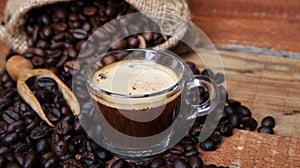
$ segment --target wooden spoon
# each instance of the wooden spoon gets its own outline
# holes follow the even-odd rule
[[[8,73],[14,81],[17,81],[17,89],[19,94],[26,103],[30,105],[33,110],[48,124],[53,127],[55,126],[49,121],[44,112],[40,104],[37,99],[29,88],[25,82],[30,78],[33,77],[46,77],[51,78],[56,81],[58,85],[58,89],[62,94],[64,98],[69,106],[73,114],[74,115],[78,115],[80,111],[80,107],[78,101],[75,96],[69,88],[51,71],[46,69],[33,69],[33,67],[30,61],[21,56],[16,55],[12,57],[8,60],[6,64],[6,68]]]

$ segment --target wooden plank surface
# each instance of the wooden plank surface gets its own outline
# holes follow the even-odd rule
[[[299,114],[291,115],[283,115],[283,112],[289,112],[293,110],[300,110],[299,97],[299,73],[300,65],[299,61],[283,58],[244,54],[238,53],[221,51],[220,53],[225,70],[230,98],[238,100],[250,108],[254,114],[254,117],[260,120],[263,116],[271,114],[276,118],[277,124],[275,128],[276,135],[269,135],[252,132],[236,130],[233,136],[228,138],[224,138],[223,142],[218,150],[214,152],[202,152],[201,155],[204,159],[206,163],[213,163],[224,166],[228,165],[240,167],[300,167],[300,160],[299,133],[298,126]],[[229,12],[236,4],[230,3],[225,10],[229,13],[228,15],[211,10],[211,6],[217,5],[215,0],[189,0],[192,11],[194,22],[202,28],[214,42],[222,44],[234,43],[237,42],[243,44],[274,48],[280,50],[284,49],[291,50],[299,48],[299,36],[295,37],[290,36],[282,37],[275,36],[271,39],[268,39],[274,35],[268,35],[268,31],[279,33],[282,29],[284,34],[293,33],[297,21],[282,21],[291,27],[288,32],[285,26],[276,26],[281,19],[269,21],[261,20],[256,21],[256,17],[247,17],[247,13],[242,17]],[[0,41],[0,56],[3,64],[4,56],[8,51],[8,47],[4,45]],[[195,55],[191,55],[185,58],[194,62],[201,68],[204,68],[200,61],[196,60]],[[1,18],[5,1],[0,1],[0,20]],[[252,1],[255,4],[266,2],[267,5],[271,0],[266,1]],[[264,23],[259,26],[255,26],[247,28],[244,26],[255,24]],[[210,56],[210,51],[203,51],[203,56]],[[294,1],[290,0],[285,3],[294,3],[295,6],[299,5]],[[223,11],[223,6],[219,6],[217,11]],[[226,0],[226,2],[239,2],[232,0]],[[248,34],[252,32],[253,38]],[[287,137],[283,135],[293,136],[295,137]],[[297,12],[294,16],[298,18]],[[295,12],[294,8],[290,10]],[[274,27],[269,29],[266,27]]]
[[[219,51],[223,64],[215,66],[215,71],[221,70],[223,68],[226,75],[227,88],[229,92],[229,97],[240,101],[245,105],[250,108],[253,113],[253,116],[260,122],[264,116],[271,115],[276,118],[277,125],[275,129],[276,134],[280,135],[300,137],[300,122],[300,114],[288,115],[283,115],[285,114],[300,110],[300,61],[292,59],[277,57],[259,55],[243,54],[223,51]],[[196,63],[201,70],[205,68],[199,56],[193,55],[186,56],[185,59]],[[209,50],[200,50],[202,59],[208,62],[214,57]]]
[[[213,42],[219,45],[226,44],[239,44],[255,46],[265,48],[270,48],[279,51],[283,50],[288,51],[300,52],[300,36],[298,36],[300,28],[300,0],[188,0],[191,5],[190,6],[192,13],[193,22],[201,28],[210,38]]]

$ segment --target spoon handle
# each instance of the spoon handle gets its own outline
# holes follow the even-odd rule
[[[28,73],[29,70],[33,68],[33,66],[30,61],[21,56],[17,55],[12,57],[7,61],[6,65],[6,69],[8,73],[14,81],[17,81],[18,78],[24,75],[24,73]]]

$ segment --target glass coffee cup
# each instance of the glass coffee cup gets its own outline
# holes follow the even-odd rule
[[[79,115],[79,119],[83,127],[89,136],[97,143],[101,146],[125,159],[138,159],[151,157],[165,151],[180,141],[191,127],[197,116],[210,115],[212,119],[210,125],[206,128],[215,127],[219,118],[221,113],[217,110],[220,105],[220,96],[218,88],[214,81],[207,77],[199,75],[195,76],[183,60],[171,53],[166,51],[159,51],[147,49],[129,49],[127,50],[109,52],[95,58],[87,67],[84,75],[87,88],[93,105],[93,109],[88,115],[84,114]],[[207,92],[206,97],[200,97],[202,92]],[[208,130],[207,134],[211,134]]]

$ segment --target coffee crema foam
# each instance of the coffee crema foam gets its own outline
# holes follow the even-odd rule
[[[177,74],[171,69],[163,65],[156,63],[152,61],[142,60],[122,60],[105,66],[99,70],[93,75],[92,80],[93,85],[102,90],[123,95],[133,96],[140,95],[145,95],[162,91],[173,86],[178,82],[179,78]],[[180,91],[172,92],[150,97],[125,99],[97,93],[97,95],[92,94],[93,98],[99,102],[108,106],[113,107],[124,109],[147,109],[163,105],[175,99],[180,93]]]

